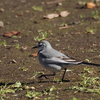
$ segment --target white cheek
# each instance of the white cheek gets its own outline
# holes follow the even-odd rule
[[[39,46],[39,50],[42,50],[43,49],[42,45],[40,48]]]

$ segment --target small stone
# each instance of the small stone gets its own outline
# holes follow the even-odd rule
[[[28,49],[28,47],[27,46],[23,47],[22,45],[21,50],[24,51]]]
[[[14,59],[12,59],[12,60],[8,62],[8,64],[15,63],[16,63],[18,62]]]
[[[17,61],[13,59],[12,58],[12,63],[17,63]]]
[[[4,12],[4,9],[2,8],[0,8],[0,12]]]
[[[56,5],[61,6],[62,6],[62,3],[60,2]]]
[[[13,40],[12,43],[18,43],[18,40]]]
[[[0,23],[0,27],[4,27],[4,24],[1,20]]]

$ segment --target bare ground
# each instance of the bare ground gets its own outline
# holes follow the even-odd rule
[[[50,72],[40,66],[38,62],[36,57],[31,57],[30,55],[37,52],[37,50],[33,50],[32,47],[36,44],[38,40],[35,40],[37,36],[41,37],[39,33],[40,29],[43,33],[47,32],[47,37],[44,38],[49,41],[50,41],[54,48],[70,56],[79,60],[88,61],[100,64],[100,18],[100,14],[98,13],[94,14],[92,13],[97,11],[100,12],[100,7],[96,7],[92,9],[81,8],[83,6],[78,4],[80,0],[69,0],[61,1],[62,5],[57,5],[58,3],[59,2],[55,3],[56,0],[36,0],[38,1],[32,0],[15,0],[17,1],[11,0],[0,0],[0,8],[4,9],[4,11],[1,10],[0,15],[0,20],[4,23],[4,27],[0,29],[0,53],[1,51],[0,58],[0,86],[1,90],[5,90],[4,86],[8,89],[13,89],[17,88],[12,86],[17,82],[19,82],[23,85],[21,87],[19,86],[15,92],[16,93],[8,93],[0,91],[1,99],[2,100],[29,100],[28,96],[24,95],[27,93],[28,95],[29,91],[35,91],[31,96],[33,100],[39,99],[42,100],[96,100],[100,100],[100,88],[99,89],[99,93],[81,91],[68,88],[78,85],[82,80],[80,74],[84,73],[84,68],[89,68],[94,72],[89,76],[92,77],[98,76],[100,78],[100,67],[82,65],[80,66],[73,66],[69,68],[71,71],[67,72],[65,78],[66,82],[62,82],[56,81],[61,79],[63,71],[57,73],[56,77],[51,77],[48,79],[43,78],[42,80],[38,80],[37,76],[38,77],[41,73],[39,72],[47,73],[45,74],[50,73]],[[43,19],[43,16],[48,14],[51,13],[58,13],[64,10],[65,10],[69,12],[71,14],[66,17],[60,17],[52,19]],[[19,36],[13,37],[3,37],[3,33],[4,33],[8,31],[20,31],[20,32]],[[40,7],[42,7],[42,11],[35,10],[32,8],[33,6]],[[64,24],[68,24],[69,27],[64,29],[58,29]],[[36,89],[28,89],[24,87],[33,87]],[[37,93],[36,92],[40,93],[39,95],[35,96],[32,95]],[[84,2],[88,2],[90,0],[84,0]],[[100,81],[100,79],[98,82],[100,87]],[[53,89],[52,91],[49,89]],[[100,3],[99,1],[98,4]]]

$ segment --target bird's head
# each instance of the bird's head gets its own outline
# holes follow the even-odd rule
[[[48,41],[44,40],[40,40],[42,41],[38,42],[38,44],[35,44],[37,45],[32,48],[39,48],[37,49],[42,50],[46,49],[51,48],[51,45]]]

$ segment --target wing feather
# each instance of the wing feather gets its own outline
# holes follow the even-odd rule
[[[69,64],[77,64],[82,62],[77,61],[74,59],[62,57],[52,57],[50,58],[44,58],[44,62],[49,63],[56,63]]]

